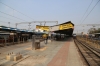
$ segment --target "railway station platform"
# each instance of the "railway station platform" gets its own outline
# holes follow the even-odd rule
[[[30,42],[22,44],[17,45],[9,46],[5,48],[0,48],[0,54],[1,52],[0,57],[0,66],[85,66],[85,65],[79,53],[77,48],[74,43],[74,40],[72,38],[68,38],[68,39],[65,40],[67,41],[54,41],[50,42],[49,40],[48,44],[45,45],[44,42],[41,42],[41,48],[36,50],[32,50],[31,48],[32,42]],[[6,61],[4,58],[7,53],[10,53],[8,52],[12,52],[16,53],[20,52],[23,56],[24,57],[20,60],[15,62],[16,61]]]

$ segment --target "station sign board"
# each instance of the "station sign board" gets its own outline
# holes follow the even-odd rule
[[[59,30],[70,29],[70,28],[74,28],[74,26],[70,23],[66,23],[68,24],[63,24],[59,25]]]
[[[36,29],[41,29],[42,30],[49,31],[49,26],[44,26],[36,25]]]

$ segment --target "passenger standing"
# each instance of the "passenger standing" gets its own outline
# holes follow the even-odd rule
[[[44,43],[47,44],[48,42],[48,35],[46,34],[43,35],[44,41]]]

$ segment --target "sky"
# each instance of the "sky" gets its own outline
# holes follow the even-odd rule
[[[65,22],[70,21],[74,24],[76,25],[85,24],[100,24],[100,1],[92,11],[89,15],[89,13],[94,6],[99,0],[94,0],[93,1],[92,3],[90,2],[93,0],[2,0],[0,0],[0,25],[8,26],[16,28],[15,24],[18,23],[23,22],[40,21],[58,21],[58,24],[64,23]],[[18,28],[23,29],[27,29],[29,28],[28,24],[20,24],[19,23]],[[31,29],[35,29],[36,24],[37,25],[40,25],[40,23],[32,23],[30,27]],[[47,26],[52,26],[57,24],[54,22],[50,23],[46,23]],[[88,10],[87,9],[90,3],[91,3],[91,6],[90,7]],[[80,30],[79,27],[75,27],[75,29]],[[88,14],[88,16],[84,21],[84,19]],[[84,14],[85,12],[87,13],[85,15]],[[10,25],[7,23],[10,22]],[[87,12],[85,11],[87,10],[88,11]],[[83,30],[82,27],[81,29]],[[83,18],[83,14],[84,16]]]

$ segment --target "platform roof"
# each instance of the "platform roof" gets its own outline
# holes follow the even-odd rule
[[[70,23],[73,27],[73,28],[62,29],[61,31],[60,27],[59,28],[59,29],[52,32],[57,33],[69,35],[72,35],[74,28],[74,24],[70,21],[57,25],[52,26],[52,27],[57,26],[61,26],[65,25],[65,26]]]
[[[65,22],[57,25],[50,26],[52,27],[55,26],[58,26],[64,24],[71,23],[74,27],[74,24],[70,21]]]
[[[9,31],[22,32],[34,32],[31,30],[19,29],[10,27],[2,26],[0,26],[0,31],[8,31],[9,33]]]
[[[33,33],[40,34],[44,34],[46,32],[37,32],[30,30],[22,29],[12,28],[12,27],[0,26],[0,33],[8,33],[12,31],[19,33]]]

